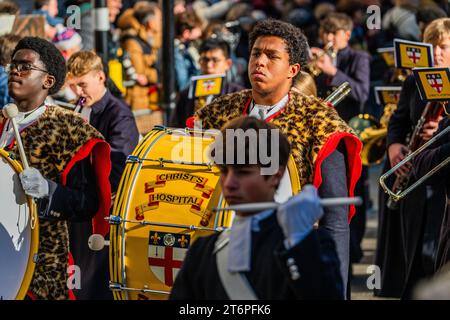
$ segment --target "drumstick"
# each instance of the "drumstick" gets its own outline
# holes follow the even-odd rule
[[[259,203],[251,203],[234,205],[222,208],[216,208],[212,210],[217,211],[226,211],[230,210],[242,212],[255,211],[259,211],[271,209],[276,209],[281,204],[274,202],[263,202]],[[362,197],[339,197],[337,198],[330,198],[320,199],[319,202],[322,207],[332,206],[347,205],[352,205],[350,204],[358,205],[362,205]]]
[[[16,117],[18,113],[18,106],[12,103],[7,103],[2,110],[4,116],[10,120],[12,124],[20,155],[24,169],[28,169],[29,167],[28,163],[23,146],[21,138],[15,118]]]

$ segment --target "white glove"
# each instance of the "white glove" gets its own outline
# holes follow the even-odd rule
[[[277,219],[279,224],[288,243],[289,247],[293,246],[303,239],[313,228],[314,223],[322,217],[323,211],[320,205],[317,189],[311,185],[306,185],[300,193],[292,197],[286,202],[284,204],[280,205],[277,211]]]
[[[48,182],[35,167],[23,170],[19,175],[22,186],[26,194],[35,198],[41,198],[48,197],[49,193],[49,186]]]

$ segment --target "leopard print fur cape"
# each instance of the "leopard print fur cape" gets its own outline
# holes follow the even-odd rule
[[[22,139],[29,166],[38,169],[44,177],[56,182],[60,182],[60,175],[77,152],[92,138],[103,139],[102,135],[91,126],[82,118],[72,112],[56,106],[47,106],[46,111],[40,116],[36,122],[21,132]],[[37,262],[31,285],[29,289],[37,299],[68,299],[67,273],[69,242],[67,221],[51,221],[39,218],[39,246]],[[19,159],[16,145],[10,151]],[[0,122],[4,121],[0,116]]]
[[[320,100],[314,97],[307,96],[292,90],[289,93],[289,102],[282,112],[269,122],[280,128],[282,132],[286,135],[291,145],[291,151],[297,167],[301,186],[313,183],[315,168],[315,163],[319,152],[325,145],[333,134],[338,133],[348,133],[354,136],[353,130],[340,118],[335,109],[327,105]],[[210,128],[219,129],[228,121],[240,116],[244,113],[245,107],[251,98],[251,90],[244,90],[239,92],[229,94],[219,97],[195,113],[195,118],[202,121],[203,128],[208,129]]]

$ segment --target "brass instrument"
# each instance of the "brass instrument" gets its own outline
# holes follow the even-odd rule
[[[345,82],[342,84],[326,98],[323,100],[328,103],[329,103],[333,106],[335,106],[341,101],[350,93],[351,89],[351,88],[348,82]]]
[[[379,121],[373,116],[368,114],[361,114],[350,119],[349,125],[356,133],[362,142],[363,146],[361,153],[362,164],[366,166],[375,165],[381,163],[385,155],[386,147],[387,128],[389,120],[393,113],[396,109],[398,105],[390,103],[392,104],[386,104],[382,117]]]
[[[439,102],[437,107],[435,102],[428,102],[423,111],[419,120],[412,133],[407,147],[408,151],[407,157],[380,177],[380,183],[384,190],[389,196],[387,207],[392,210],[398,209],[398,201],[401,199],[412,190],[416,188],[421,183],[417,183],[424,180],[431,175],[427,175],[424,179],[420,179],[415,183],[405,190],[404,190],[409,183],[411,176],[411,171],[405,174],[397,176],[391,190],[385,185],[385,180],[395,172],[400,167],[414,157],[419,153],[433,142],[439,137],[441,136],[442,132],[428,142],[424,144],[420,134],[425,123],[430,120],[437,120],[443,111],[442,105]],[[447,132],[449,128],[446,128],[443,132]],[[443,166],[437,166],[439,167],[436,171]]]
[[[385,180],[390,176],[398,169],[413,158],[415,157],[441,137],[446,134],[450,131],[450,127],[446,127],[445,129],[424,144],[413,152],[411,153],[395,166],[383,175],[380,178],[380,184],[386,193],[387,193],[394,203],[396,203],[420,185],[427,179],[449,163],[450,163],[450,157],[448,157],[436,166],[426,174],[410,186],[404,190],[400,189],[398,190],[394,190],[394,187],[391,191],[386,185]]]
[[[328,42],[321,53],[313,55],[312,59],[310,61],[306,67],[308,73],[310,73],[312,77],[317,77],[322,71],[321,69],[317,67],[317,63],[321,57],[322,58],[325,54],[327,54],[333,59],[335,59],[337,54],[333,47],[333,43],[332,42]]]

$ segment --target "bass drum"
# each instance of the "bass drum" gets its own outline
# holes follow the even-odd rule
[[[22,167],[18,161],[12,159],[8,153],[0,148],[0,174],[3,178],[0,184],[1,210],[0,208],[0,254],[3,258],[0,258],[0,300],[20,300],[25,298],[27,292],[32,279],[35,267],[35,261],[38,250],[39,234],[36,207],[31,197],[25,195],[21,186],[18,174],[22,171]]]
[[[110,221],[110,286],[116,300],[156,300],[167,299],[179,270],[189,247],[198,237],[210,235],[230,226],[234,213],[229,211],[213,212],[214,208],[226,206],[219,184],[220,171],[208,161],[207,152],[216,135],[208,131],[155,127],[139,144],[129,157],[120,183]],[[288,171],[277,194],[277,201],[283,201],[300,190],[298,174],[292,157],[288,166]]]

